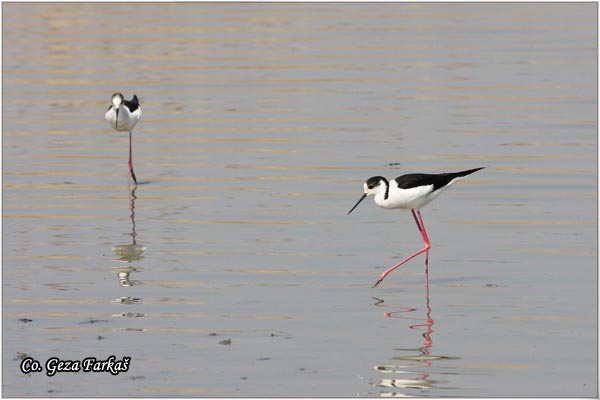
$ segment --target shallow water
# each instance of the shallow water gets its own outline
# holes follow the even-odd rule
[[[91,4],[7,3],[3,5],[3,395],[20,397],[159,396],[230,397],[265,396],[588,397],[597,396],[597,4],[475,4],[209,3]],[[488,167],[459,183],[422,211],[430,238],[429,287],[424,286],[424,257],[416,258],[387,277],[380,287],[371,289],[380,272],[422,246],[409,212],[381,210],[370,200],[346,216],[362,192],[362,181],[376,174],[391,178],[409,172],[457,171],[481,166]],[[115,90],[142,98],[143,118],[134,131],[134,165],[140,184],[130,199],[127,188],[127,134],[113,132],[102,117]],[[27,356],[44,363],[53,356],[64,360],[105,359],[131,357],[130,369],[115,376],[108,373],[22,373],[19,366]]]

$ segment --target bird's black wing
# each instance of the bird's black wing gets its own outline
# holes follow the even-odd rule
[[[437,190],[437,189],[446,185],[455,177],[448,174],[431,174],[415,173],[413,174],[409,174],[403,175],[395,179],[396,182],[399,188],[404,189],[408,189],[421,186],[426,186],[433,185],[433,190]]]
[[[484,168],[485,167],[451,173],[433,174],[427,174],[419,173],[403,175],[395,179],[396,182],[399,188],[404,189],[408,189],[420,186],[426,186],[433,185],[433,191],[445,186],[453,180],[453,179],[466,176]]]
[[[139,101],[136,95],[134,95],[132,99],[133,100],[124,100],[123,102],[128,108],[132,113],[139,108]]]

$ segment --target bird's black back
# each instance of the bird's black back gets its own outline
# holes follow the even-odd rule
[[[136,95],[134,94],[133,98],[130,100],[125,100],[123,101],[124,105],[126,105],[130,111],[131,112],[133,112],[139,108],[139,101]]]
[[[417,173],[403,175],[395,179],[396,182],[399,188],[404,189],[408,189],[420,186],[424,186],[433,185],[433,190],[436,190],[447,185],[451,181],[456,178],[466,176],[486,167],[479,168],[452,173],[431,174]]]

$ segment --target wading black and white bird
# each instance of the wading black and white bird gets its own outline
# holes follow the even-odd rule
[[[468,175],[469,175],[486,167],[482,167],[453,173],[429,174],[420,173],[406,174],[389,181],[381,176],[370,177],[364,184],[364,194],[348,213],[348,215],[368,196],[374,196],[375,203],[380,207],[387,209],[410,209],[424,242],[424,247],[382,273],[373,287],[378,286],[388,274],[419,254],[426,252],[426,280],[428,265],[428,253],[431,246],[421,214],[420,209],[436,198],[445,190]]]
[[[133,129],[141,117],[141,109],[139,101],[136,95],[134,94],[132,100],[125,100],[123,95],[120,93],[114,93],[111,98],[111,104],[106,113],[105,118],[114,130],[119,131],[124,131],[129,132],[129,164],[128,182],[132,178],[137,187],[137,180],[133,169],[132,156],[132,133]]]

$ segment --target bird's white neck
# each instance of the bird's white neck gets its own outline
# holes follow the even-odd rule
[[[377,194],[376,194],[374,198],[375,203],[379,206],[384,208],[388,205],[389,201],[389,197],[387,200],[385,197],[385,192],[381,192]]]
[[[123,100],[122,98],[118,96],[114,96],[112,99],[112,103],[115,109],[119,109],[120,105],[122,104]]]
[[[389,201],[389,183],[387,182],[382,182],[384,183],[380,186],[380,190],[375,194],[374,199],[375,203],[379,206],[384,208],[388,205]]]

